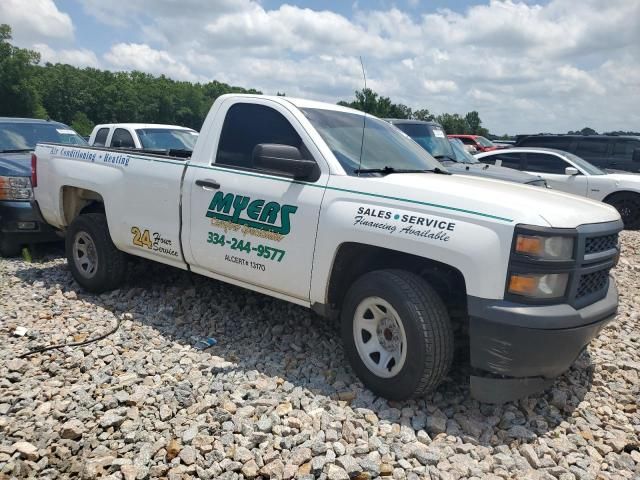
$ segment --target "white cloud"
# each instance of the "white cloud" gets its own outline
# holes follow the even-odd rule
[[[69,15],[60,11],[52,0],[29,0],[27,4],[24,0],[0,0],[0,23],[6,23],[11,26],[14,39],[18,44],[29,45],[38,41],[56,39],[68,40],[73,38],[73,25]]]
[[[86,49],[64,49],[56,50],[45,44],[34,44],[32,48],[41,54],[41,63],[58,63],[69,64],[82,67],[100,68],[100,63],[96,55],[93,51]]]
[[[81,0],[87,13],[123,32],[131,28],[142,36],[135,42],[112,45],[102,63],[112,69],[136,69],[186,80],[215,79],[272,93],[279,91],[333,102],[352,98],[354,90],[362,87],[362,76],[358,56],[364,57],[369,85],[382,95],[416,108],[427,108],[434,112],[466,112],[477,108],[486,126],[496,132],[566,131],[588,125],[599,130],[636,128],[640,121],[640,29],[637,24],[640,14],[640,1],[555,0],[539,5],[523,1],[495,0],[457,12],[446,9],[418,15],[418,8],[407,12],[396,7],[384,10],[368,10],[370,2],[355,2],[353,18],[325,10],[319,11],[285,4],[271,10],[255,0],[148,0]],[[2,6],[19,0],[0,0]]]
[[[163,74],[176,79],[181,80],[197,81],[201,79],[196,75],[185,65],[176,59],[166,51],[156,50],[145,44],[125,43],[120,43],[115,45],[105,54],[104,58],[112,69],[138,70],[150,73]]]
[[[424,90],[428,93],[436,94],[441,93],[450,93],[454,92],[458,90],[456,83],[450,80],[424,80],[423,83]]]

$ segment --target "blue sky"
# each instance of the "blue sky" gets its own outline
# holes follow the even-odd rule
[[[640,46],[640,1],[558,0],[544,1],[492,0],[483,2],[428,0],[372,0],[368,1],[312,0],[284,3],[274,0],[31,0],[27,9],[24,0],[0,0],[0,19],[13,27],[15,44],[40,51],[43,61],[115,70],[138,70],[182,80],[205,82],[213,79],[274,94],[283,91],[290,95],[332,102],[351,98],[362,85],[359,57],[364,57],[369,84],[376,92],[416,109],[427,108],[434,113],[478,111],[485,125],[494,133],[564,132],[589,126],[601,131],[637,129],[640,124]]]

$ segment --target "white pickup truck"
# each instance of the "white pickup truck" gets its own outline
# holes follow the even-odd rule
[[[378,394],[391,399],[405,399],[435,388],[449,372],[456,345],[470,350],[472,395],[483,401],[501,402],[543,389],[570,366],[587,344],[617,313],[617,290],[609,272],[618,259],[621,218],[613,207],[571,195],[502,181],[449,174],[428,153],[394,127],[374,117],[339,106],[285,97],[226,95],[217,99],[209,112],[190,159],[145,155],[138,152],[52,144],[38,144],[33,161],[35,204],[48,224],[66,232],[66,253],[73,276],[82,287],[95,293],[119,287],[124,278],[127,254],[139,256],[293,302],[340,321],[345,353],[363,383]]]
[[[89,144],[93,146],[126,149],[142,149],[150,153],[162,153],[162,151],[179,150],[192,150],[198,137],[198,132],[189,128],[174,125],[130,123],[118,123],[114,124],[101,124],[95,126],[89,138]]]

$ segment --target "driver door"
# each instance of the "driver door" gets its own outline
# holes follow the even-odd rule
[[[576,167],[566,161],[562,157],[547,153],[539,153],[527,152],[525,155],[525,166],[524,170],[535,175],[539,175],[546,180],[549,185],[554,189],[582,196],[588,196],[588,177],[580,172],[576,175],[567,175],[565,171],[567,167]]]
[[[210,165],[189,169],[184,184],[190,190],[190,231],[188,237],[193,263],[193,270],[211,276],[218,276],[277,292],[304,302],[309,300],[312,265],[321,203],[329,175],[326,163],[293,112],[278,103],[265,99],[252,98],[249,102],[241,100],[230,100],[222,106],[214,129],[220,133]],[[265,171],[254,163],[255,146],[261,144],[276,144],[293,146],[299,149],[307,160],[315,160],[318,167],[315,178],[299,181],[273,171]]]

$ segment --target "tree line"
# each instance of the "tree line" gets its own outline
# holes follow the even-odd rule
[[[199,130],[211,106],[218,96],[228,93],[262,93],[257,90],[232,86],[221,82],[195,83],[173,80],[163,75],[157,76],[137,71],[117,72],[92,68],[80,68],[64,64],[40,64],[41,57],[38,52],[13,46],[10,25],[0,24],[0,116],[16,116],[38,118],[49,118],[69,125],[82,135],[88,136],[96,123],[132,122],[176,124]],[[355,100],[348,102],[342,100],[338,103],[384,118],[409,118],[423,120],[434,120],[440,123],[448,133],[489,135],[483,126],[477,110],[464,115],[444,113],[436,116],[426,108],[414,110],[404,104],[394,104],[390,99],[366,88],[355,92]]]
[[[426,121],[434,121],[440,124],[448,134],[470,134],[490,136],[489,131],[483,127],[478,111],[470,111],[464,115],[445,113],[435,115],[426,108],[414,110],[403,104],[395,104],[387,97],[381,96],[369,88],[365,88],[355,92],[355,99],[349,102],[340,100],[338,104],[363,111],[381,118],[412,119]]]

